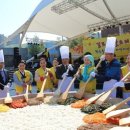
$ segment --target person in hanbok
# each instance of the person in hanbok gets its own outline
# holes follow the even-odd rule
[[[91,55],[85,55],[83,58],[84,64],[80,66],[80,73],[79,73],[77,78],[80,80],[80,86],[79,84],[80,88],[84,87],[84,86],[86,82],[89,78],[90,77],[90,73],[93,72],[95,67],[94,62],[94,57]],[[91,80],[86,84],[85,89],[85,93],[95,94],[96,92],[96,79],[95,78],[91,78]]]
[[[53,86],[54,84],[54,88],[57,88],[58,84],[58,80],[56,76],[56,67],[57,67],[59,63],[56,57],[55,59],[54,57],[53,62],[53,67],[50,68],[50,70],[53,75],[54,79],[53,84],[54,82]]]
[[[23,60],[21,60],[18,65],[18,70],[14,72],[13,77],[14,82],[15,86],[16,93],[17,95],[25,93],[27,85],[29,85],[29,91],[31,94],[32,86],[31,85],[33,81],[33,77],[32,73],[28,70],[25,69],[26,65],[25,61]]]
[[[40,91],[42,86],[45,79],[47,78],[47,81],[45,85],[44,90],[46,92],[52,92],[54,88],[53,83],[54,79],[53,75],[50,70],[50,69],[46,67],[47,63],[45,58],[41,58],[40,61],[40,66],[35,72],[35,78],[37,90],[38,93]],[[48,76],[47,74],[48,72]]]

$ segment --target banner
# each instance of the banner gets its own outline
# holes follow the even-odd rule
[[[84,37],[80,37],[78,38],[77,38],[73,40],[69,43],[70,51],[71,52],[73,56],[81,56],[83,53],[83,40],[85,40],[85,38]]]
[[[94,59],[98,59],[103,53],[104,55],[104,52],[106,44],[106,38],[102,38],[98,39],[93,39],[87,40],[83,40],[83,53],[89,52],[96,58]],[[117,39],[115,52],[116,56],[118,59],[122,57],[126,58],[128,54],[129,52],[130,54],[130,34],[122,34],[124,35],[116,36]]]

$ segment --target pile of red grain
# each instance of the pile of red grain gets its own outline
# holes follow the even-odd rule
[[[89,124],[93,123],[102,124],[106,124],[111,123],[109,124],[114,124],[118,125],[119,123],[119,119],[121,118],[117,117],[116,118],[114,117],[115,118],[106,119],[106,118],[105,114],[97,112],[98,113],[87,115],[83,118],[83,121],[86,123],[91,123]]]
[[[106,124],[108,123],[106,119],[106,116],[102,113],[96,112],[98,113],[87,115],[83,118],[83,121],[86,123],[99,123],[97,124],[101,123]]]
[[[117,126],[118,125],[108,124],[84,124],[86,125],[81,125],[81,126],[76,129],[78,130],[110,130],[112,128]]]
[[[9,103],[9,107],[16,109],[18,108],[22,108],[27,106],[27,102],[24,101],[26,100],[20,99],[16,99],[18,100],[13,100],[13,101],[10,105]]]
[[[86,105],[86,101],[89,99],[81,99],[83,100],[79,100],[74,103],[71,104],[71,107],[74,108],[82,108]]]

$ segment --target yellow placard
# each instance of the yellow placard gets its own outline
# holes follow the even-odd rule
[[[94,59],[98,59],[104,52],[106,44],[106,38],[101,38],[99,39],[93,39],[87,40],[83,40],[83,50],[84,54],[86,52],[91,52],[91,54],[96,58]],[[122,57],[127,58],[125,57],[129,54],[127,53],[130,53],[130,34],[122,34],[124,35],[116,36],[117,39],[115,53],[117,58],[121,58]]]
[[[70,48],[71,53],[74,55],[82,55],[83,53],[83,45],[81,44],[79,45],[78,45],[72,48]]]

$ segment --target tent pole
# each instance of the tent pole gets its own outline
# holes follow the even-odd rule
[[[22,36],[20,40],[19,47],[20,48],[21,48],[23,39],[26,33],[28,28],[32,21],[35,16],[34,17],[33,16],[27,24],[25,24],[25,29],[24,29],[22,33],[21,31],[22,35]]]
[[[123,30],[122,26],[119,26],[119,33],[120,35],[123,34]]]
[[[119,23],[117,19],[112,11],[106,1],[107,0],[103,0],[104,4],[109,12],[113,19],[114,20],[118,23]]]
[[[20,37],[19,48],[23,47],[22,46],[22,42],[25,35],[26,31],[25,31],[21,33],[22,35],[21,39]]]

